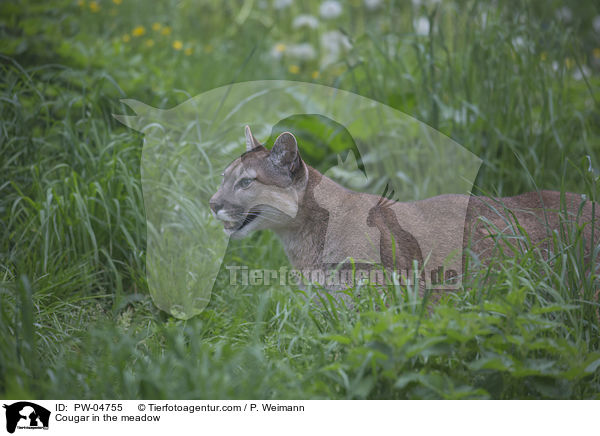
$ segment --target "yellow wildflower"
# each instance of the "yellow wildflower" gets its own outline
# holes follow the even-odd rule
[[[279,43],[275,45],[275,51],[280,53],[286,50],[286,45],[282,43]]]
[[[542,52],[540,55],[540,59],[543,61],[546,61],[547,57],[547,56],[546,52]]]
[[[313,71],[312,75],[311,75],[313,79],[317,79],[318,78],[320,74],[319,71]]]
[[[84,7],[85,5],[85,1],[83,0],[78,0],[77,3],[79,7]]]
[[[296,65],[290,65],[288,69],[289,72],[293,74],[298,74],[300,70],[300,68]]]
[[[122,0],[112,0],[115,5],[120,5],[122,2]]]
[[[132,36],[136,37],[143,36],[146,32],[145,27],[143,26],[138,26],[134,28],[132,32]]]
[[[596,59],[600,59],[600,48],[594,48],[592,51],[593,57]]]
[[[98,12],[100,9],[100,8],[99,4],[95,1],[91,1],[89,4],[89,6],[90,10],[94,13]]]
[[[178,51],[182,49],[183,47],[183,43],[179,40],[175,40],[172,45],[173,48]]]
[[[157,22],[156,22],[152,24],[152,29],[155,31],[159,31],[162,27],[161,23]]]
[[[192,55],[193,51],[192,47],[189,47],[185,49],[184,52],[185,55],[188,56]]]
[[[145,44],[147,47],[151,47],[154,46],[154,40],[152,39],[147,39],[145,42]]]
[[[172,30],[169,26],[166,26],[162,29],[161,34],[166,35],[170,35]]]
[[[130,37],[128,34],[124,34],[122,38],[123,42],[125,42],[125,43],[129,42],[131,38]]]
[[[567,69],[571,69],[574,65],[574,61],[570,58],[566,58],[565,60],[565,64],[567,68]]]

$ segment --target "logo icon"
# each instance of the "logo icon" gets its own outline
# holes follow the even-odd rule
[[[347,91],[316,84],[291,81],[269,80],[237,83],[210,90],[169,109],[157,109],[135,100],[122,100],[136,115],[114,115],[120,122],[145,135],[140,169],[147,228],[146,272],[149,290],[155,305],[179,319],[188,319],[202,312],[208,303],[227,254],[230,235],[243,236],[252,229],[265,228],[277,218],[285,220],[296,216],[299,196],[286,179],[288,158],[298,156],[291,134],[281,136],[285,131],[294,132],[301,140],[303,157],[312,159],[312,166],[321,165],[321,174],[328,178],[327,169],[332,169],[331,183],[322,177],[314,189],[314,209],[327,223],[311,232],[324,244],[322,264],[337,264],[348,256],[383,265],[413,278],[406,270],[415,270],[412,258],[428,266],[425,276],[433,285],[442,286],[439,270],[457,272],[451,278],[462,273],[462,238],[468,201],[481,162],[479,158],[440,132],[410,116],[378,102]],[[224,180],[223,171],[254,142],[250,134],[244,142],[244,126],[250,124],[261,140],[282,137],[280,146],[269,151],[270,160],[256,167],[274,174],[266,188],[260,190],[240,188],[239,201],[233,202],[233,194],[223,195],[215,206],[230,205],[220,213],[223,221],[214,218],[209,202]],[[331,195],[333,182],[351,190],[372,195],[373,204],[364,204],[359,215],[348,215],[360,227],[350,227],[346,215],[333,213],[345,207],[341,196]],[[436,212],[432,202],[399,208],[396,203],[426,200],[443,194],[462,194],[462,204],[453,204],[454,218]],[[339,246],[340,235],[348,236],[357,229],[365,236],[364,248],[373,246],[372,252],[351,252],[356,240],[349,237],[346,251],[329,256],[328,249]],[[341,162],[335,168],[333,156],[345,157],[347,149],[355,162]],[[237,167],[241,172],[254,168],[248,164],[256,155],[248,155],[243,167]],[[388,201],[380,196],[387,185],[392,198]],[[397,256],[400,241],[408,250]],[[424,227],[435,228],[437,232],[424,232]],[[244,184],[253,178],[246,175]]]
[[[14,433],[17,428],[22,429],[48,429],[51,412],[45,408],[34,403],[22,401],[23,402],[17,402],[10,405],[2,405],[6,410],[6,428],[9,433]]]

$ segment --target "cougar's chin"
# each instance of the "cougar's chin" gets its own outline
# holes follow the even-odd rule
[[[243,238],[249,233],[256,227],[256,219],[260,216],[261,212],[258,208],[252,208],[247,211],[242,220],[235,222],[225,222],[224,227],[225,233],[229,236],[235,239]]]

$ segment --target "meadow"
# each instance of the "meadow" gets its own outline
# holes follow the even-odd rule
[[[552,235],[551,255],[547,260],[519,228],[492,264],[482,266],[474,255],[460,290],[432,306],[406,288],[382,293],[366,286],[349,308],[330,298],[316,305],[294,286],[229,286],[227,271],[220,272],[207,307],[195,317],[182,321],[158,309],[150,298],[146,276],[147,230],[140,172],[143,135],[119,123],[112,114],[133,114],[121,99],[135,99],[160,109],[169,109],[195,95],[228,84],[253,80],[286,79],[325,85],[357,93],[408,114],[454,140],[483,160],[473,188],[474,193],[510,195],[544,188],[575,192],[595,201],[600,197],[600,8],[591,0],[569,4],[552,0],[494,2],[414,0],[293,1],[289,0],[166,0],[149,3],[141,0],[55,0],[44,2],[8,0],[0,5],[0,398],[305,399],[461,399],[600,398],[600,281],[597,261],[584,265],[582,227],[574,224]],[[228,247],[225,262],[242,262],[258,268],[285,265],[285,254],[273,234],[262,232]],[[597,259],[600,247],[591,247]]]

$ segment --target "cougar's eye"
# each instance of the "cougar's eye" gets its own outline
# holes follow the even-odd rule
[[[244,189],[250,186],[254,179],[250,178],[243,178],[237,183],[237,187],[243,189]]]

